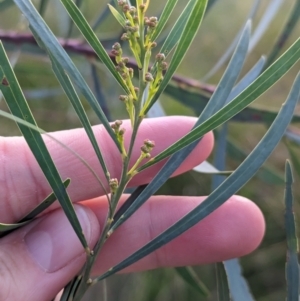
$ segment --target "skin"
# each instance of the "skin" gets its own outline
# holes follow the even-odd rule
[[[11,233],[0,240],[0,301],[16,300],[47,301],[52,299],[79,271],[85,260],[85,255],[79,242],[57,202],[42,216],[28,225]],[[134,272],[162,267],[205,264],[243,256],[255,250],[262,240],[265,228],[263,215],[257,206],[249,200],[240,196],[233,196],[227,202],[201,222],[165,246],[139,261],[122,272]],[[99,275],[131,254],[202,202],[206,197],[164,196],[153,196],[138,211],[111,236],[102,251],[93,271],[94,275]],[[40,169],[23,139],[19,137],[0,138],[0,156],[1,160],[0,175],[0,222],[5,223],[14,223],[40,202],[51,190]],[[63,178],[72,177],[68,192],[73,201],[89,245],[93,247],[101,233],[107,210],[107,203],[103,190],[80,161],[50,139],[44,138],[55,163]],[[138,135],[135,149],[133,153],[133,162],[138,158],[143,139],[155,140],[156,146],[152,152],[153,157],[188,132],[195,122],[195,118],[183,117],[165,117],[146,120],[142,125]],[[54,136],[80,154],[95,170],[104,182],[104,176],[88,140],[82,129],[52,133]],[[95,126],[94,130],[112,178],[119,178],[121,170],[120,155],[102,126]],[[213,147],[213,135],[209,132],[173,175],[177,175],[189,170],[207,158]],[[134,186],[149,182],[161,167],[163,162],[146,170],[133,179],[129,186]],[[126,129],[125,142],[130,138],[130,126],[127,120],[123,125]],[[125,195],[120,202],[126,200]]]

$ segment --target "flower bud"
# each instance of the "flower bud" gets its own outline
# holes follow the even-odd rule
[[[138,24],[139,23],[139,19],[138,16],[134,15],[136,16],[133,16],[133,18],[134,24]]]
[[[121,70],[125,68],[125,65],[123,61],[120,61],[118,64],[118,65],[120,69]]]
[[[157,45],[157,43],[156,42],[152,42],[150,46],[151,48],[155,48]]]
[[[145,9],[146,5],[145,4],[141,4],[140,6],[139,4],[139,9],[143,12]]]
[[[125,33],[121,36],[121,40],[124,41],[126,41],[130,39],[130,38],[127,33]]]
[[[165,59],[165,55],[162,53],[158,53],[155,58],[157,62],[163,62]]]
[[[115,123],[119,128],[122,124],[123,123],[122,120],[116,120]]]
[[[158,20],[157,17],[151,17],[150,16],[149,21],[157,23]]]
[[[128,68],[128,72],[130,77],[133,78],[134,74],[134,70],[132,68]]]
[[[121,76],[125,81],[127,79],[129,75],[127,74],[129,73],[123,72],[121,75]]]
[[[120,120],[116,120],[111,126],[111,128],[115,130],[115,132],[118,132],[119,129],[122,124],[122,121]]]
[[[119,131],[119,135],[122,136],[123,136],[126,130],[124,129],[126,128],[121,128]]]
[[[148,71],[145,75],[145,81],[148,82],[152,82],[154,79],[151,73],[149,72]]]
[[[115,50],[120,50],[121,49],[121,45],[117,42],[113,44],[112,48]]]
[[[162,70],[166,70],[168,66],[167,62],[162,62],[161,64],[161,68]]]
[[[145,141],[144,139],[144,144],[141,148],[142,153],[147,154],[148,154],[150,155],[146,157],[148,157],[151,155],[149,154],[155,146],[155,142],[148,139],[146,139]]]
[[[115,56],[119,56],[120,54],[120,52],[116,50],[113,49],[111,52],[111,54]]]
[[[123,102],[128,101],[128,96],[126,95],[120,95],[119,97],[119,101],[120,100]]]
[[[148,148],[144,145],[141,147],[141,151],[145,154],[148,154],[149,152]]]
[[[122,7],[124,13],[128,12],[129,10],[129,5],[128,4],[124,4]]]
[[[153,149],[155,146],[155,142],[151,140],[147,139],[145,140],[144,141],[144,145],[145,145],[150,148]]]
[[[131,33],[136,33],[138,31],[138,27],[136,26],[130,26],[126,27],[126,30]]]
[[[118,187],[118,179],[116,178],[112,178],[111,180],[110,178],[109,185],[112,193],[115,193]]]
[[[122,61],[125,65],[129,62],[129,58],[128,57],[124,57],[123,56]]]
[[[136,8],[133,6],[131,6],[129,10],[129,12],[133,17],[136,13]]]

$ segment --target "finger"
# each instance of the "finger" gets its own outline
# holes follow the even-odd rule
[[[146,270],[161,267],[196,265],[218,262],[232,258],[243,256],[253,251],[261,242],[265,227],[263,215],[257,206],[249,200],[239,196],[234,196],[202,221],[177,238],[158,250],[124,270],[128,272]],[[95,268],[95,274],[100,274],[107,270],[127,257],[161,233],[202,202],[204,197],[170,197],[154,196],[146,203],[110,237],[105,245]],[[106,202],[98,198],[84,203],[96,213],[101,225],[105,218]]]
[[[24,301],[51,300],[70,279],[79,271],[85,260],[85,256],[82,247],[61,210],[57,210],[25,227],[16,231],[5,237],[0,242],[0,300],[19,300],[20,295]],[[167,266],[196,265],[224,260],[245,255],[254,250],[260,244],[264,231],[264,219],[257,206],[245,198],[235,196],[201,222],[165,246],[126,269],[126,272],[145,270]],[[204,199],[199,197],[164,197],[158,196],[152,198],[129,220],[125,223],[109,238],[102,251],[95,267],[94,273],[99,275],[135,251],[200,203]],[[95,244],[100,232],[99,222],[104,223],[106,202],[99,198],[85,202],[85,209],[77,205],[75,207],[87,239],[91,247]],[[96,213],[97,217],[93,214],[92,210]]]
[[[11,223],[21,218],[51,192],[49,185],[24,140],[18,137],[0,139],[1,166],[0,171],[0,188],[1,202],[0,221],[4,223]],[[52,157],[63,179],[70,177],[71,181],[68,191],[73,202],[96,197],[104,194],[103,190],[91,173],[80,160],[49,138],[44,137]],[[156,145],[152,152],[153,156],[159,153],[187,133],[195,123],[196,118],[184,117],[163,117],[165,118],[146,119],[142,124],[138,134],[132,157],[132,164],[140,155],[140,147],[145,139],[155,140]],[[70,147],[86,160],[107,186],[103,172],[89,141],[83,129],[72,130],[53,133],[55,137]],[[120,153],[102,126],[95,126],[94,131],[112,178],[120,178],[122,165]],[[206,159],[212,149],[214,136],[210,133],[205,135],[196,148],[174,174],[178,174],[186,171],[199,164]],[[139,185],[150,181],[164,163],[160,163],[146,170],[133,179],[131,185]],[[127,120],[124,124],[126,130],[125,139],[127,146],[131,135],[130,124]]]
[[[55,296],[81,269],[85,261],[85,252],[64,214],[61,210],[56,210],[19,230],[16,231],[1,239],[0,244],[0,300],[47,301],[53,300]],[[76,204],[75,209],[81,223],[83,230],[91,248],[94,246],[100,233],[99,223],[93,212],[87,208]]]

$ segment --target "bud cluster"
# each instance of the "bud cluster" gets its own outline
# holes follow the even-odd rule
[[[124,145],[124,138],[125,128],[121,128],[121,126],[123,122],[120,120],[116,120],[111,126],[121,147],[123,156],[126,156],[126,151]]]
[[[139,68],[142,68],[141,59],[140,61],[141,51],[141,46],[139,42],[140,36],[140,32],[139,30],[140,26],[139,15],[139,11],[134,6],[130,6],[127,2],[123,0],[119,0],[118,3],[120,7],[121,7],[126,19],[126,23],[124,28],[126,32],[122,35],[121,40],[126,41],[128,41],[133,54],[134,54],[136,60],[138,64]]]
[[[118,180],[117,178],[112,178],[111,180],[110,178],[109,185],[111,193],[111,194],[115,194],[117,190],[119,185]]]
[[[128,78],[132,79],[134,75],[134,72],[132,68],[129,68],[125,65],[128,63],[129,59],[126,57],[119,59],[119,61],[116,67],[115,67],[119,74],[121,75],[125,82],[126,82]]]
[[[150,153],[155,146],[155,142],[148,139],[144,140],[144,143],[141,148],[142,156],[145,158],[149,158],[151,156]]]
[[[116,62],[119,63],[122,59],[122,49],[120,44],[116,42],[112,47],[112,51],[111,52],[115,57]]]
[[[157,68],[152,68],[154,69],[152,73],[148,72],[146,72],[144,76],[144,80],[150,84],[149,89],[148,95],[141,113],[142,116],[144,111],[147,108],[156,92],[158,91],[161,81],[162,83],[164,72],[168,66],[166,61],[164,60],[166,59],[164,54],[162,53],[158,53],[155,58],[156,63],[155,66]]]
[[[158,18],[156,17],[149,17],[151,18],[145,17],[144,21],[147,26],[147,32],[148,34],[152,34],[154,31],[154,30],[157,26],[158,22]]]
[[[141,152],[140,156],[136,162],[133,166],[128,173],[128,176],[133,177],[138,172],[137,170],[141,162],[145,159],[147,159],[151,157],[151,152],[155,146],[155,142],[151,140],[147,139],[146,139],[141,147]]]
[[[131,50],[136,60],[141,80],[138,87],[145,89],[147,83],[147,89],[149,88],[146,99],[141,100],[141,96],[144,95],[143,91],[139,92],[137,88],[132,84],[132,79],[134,75],[133,69],[126,66],[128,62],[128,58],[122,56],[122,49],[120,43],[115,43],[112,48],[112,53],[115,57],[116,63],[116,70],[121,76],[124,82],[128,88],[127,95],[121,95],[119,99],[126,104],[126,108],[129,113],[132,125],[133,125],[136,118],[136,110],[139,109],[139,116],[142,117],[144,112],[155,94],[158,90],[160,84],[163,79],[163,74],[167,67],[164,54],[160,53],[155,58],[156,62],[152,72],[148,72],[153,48],[157,46],[157,44],[153,39],[159,22],[158,18],[154,16],[148,18],[145,14],[148,8],[150,0],[137,0],[136,3],[137,3],[136,7],[130,5],[130,2],[126,0],[117,0],[118,4],[120,8],[121,14],[120,18],[124,19],[120,22],[125,30],[120,40],[128,41]],[[141,105],[143,101],[143,106]]]
[[[114,131],[116,135],[123,136],[125,132],[125,128],[120,128],[123,122],[120,120],[116,120],[111,126],[111,127]]]
[[[134,75],[134,71],[132,68],[128,68],[127,65],[130,59],[126,57],[122,57],[122,49],[120,44],[119,43],[115,43],[112,48],[112,54],[115,55],[115,59],[117,64],[115,67],[117,71],[121,76],[124,82],[128,88],[130,92],[128,95],[122,95],[118,98],[122,101],[126,103],[126,108],[130,116],[131,121],[134,115],[134,110],[133,101],[137,100],[138,89],[133,85],[132,80],[132,79]]]

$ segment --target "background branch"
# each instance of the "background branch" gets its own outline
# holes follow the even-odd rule
[[[96,54],[92,48],[88,44],[84,43],[79,39],[68,39],[58,38],[59,42],[66,51],[77,54],[82,55],[87,57],[98,58]],[[14,31],[6,31],[0,30],[0,38],[3,42],[18,45],[29,44],[38,46],[32,34],[26,33],[21,33]],[[178,75],[173,75],[172,80],[182,87],[187,87],[202,91],[211,94],[216,90],[214,85],[207,84],[191,78],[185,77]],[[136,69],[137,66],[133,59],[130,58],[129,61],[128,66]],[[114,60],[114,54],[113,56],[108,49],[107,51],[110,57]]]

